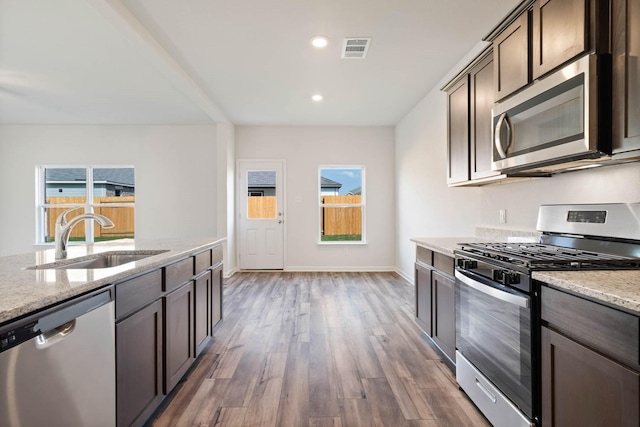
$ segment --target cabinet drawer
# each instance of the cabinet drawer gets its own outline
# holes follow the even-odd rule
[[[213,248],[212,249],[212,264],[210,265],[215,265],[219,263],[223,262],[223,249],[222,245],[218,245]]]
[[[116,319],[123,317],[159,298],[162,293],[162,271],[159,269],[143,275],[117,284],[115,288],[116,294]]]
[[[194,257],[189,257],[189,258],[176,262],[165,267],[165,280],[164,289],[166,292],[170,292],[186,282],[192,279],[194,274]]]
[[[429,265],[433,265],[433,252],[430,250],[421,246],[417,246],[416,249],[416,260],[419,262]]]
[[[581,298],[567,293],[543,286],[541,290],[542,301],[541,306],[541,317],[552,327],[582,343],[636,369],[640,369],[640,318],[604,305]]]
[[[195,260],[195,269],[194,274],[197,275],[208,269],[212,266],[211,257],[211,250],[207,250],[199,253],[194,256]]]
[[[443,272],[451,276],[455,275],[454,274],[454,266],[455,262],[453,257],[440,253],[436,252],[433,255],[433,264],[434,268]]]

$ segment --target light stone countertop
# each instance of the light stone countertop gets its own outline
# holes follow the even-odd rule
[[[454,250],[459,248],[459,243],[475,243],[492,241],[490,239],[473,237],[443,237],[441,238],[411,238],[410,240],[418,245],[436,252],[442,253],[454,257]]]
[[[0,257],[0,324],[110,284],[151,269],[157,268],[199,252],[222,242],[225,238],[201,238],[197,239],[173,239],[138,241],[124,239],[87,245],[69,246],[67,261],[72,258],[112,251],[126,251],[167,250],[167,252],[116,267],[97,269],[51,269],[29,270],[27,267],[55,262],[53,249],[18,255]]]
[[[599,270],[597,271],[537,271],[532,274],[533,278],[549,285],[575,293],[597,301],[601,301],[634,313],[640,316],[640,270]]]

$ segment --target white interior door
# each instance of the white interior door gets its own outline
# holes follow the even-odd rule
[[[240,239],[238,264],[240,269],[284,269],[284,222],[283,199],[283,172],[284,166],[282,161],[241,161],[238,166],[239,173],[238,180],[238,195],[239,235]]]

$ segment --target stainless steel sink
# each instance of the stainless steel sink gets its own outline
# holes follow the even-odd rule
[[[146,250],[142,251],[113,251],[76,258],[60,260],[55,262],[28,267],[27,269],[100,269],[114,267],[140,260],[166,252],[168,250]]]

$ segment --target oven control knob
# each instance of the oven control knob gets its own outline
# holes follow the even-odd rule
[[[506,285],[516,284],[520,283],[520,277],[518,273],[505,272],[503,277],[503,283]]]
[[[465,259],[459,259],[458,262],[458,266],[463,269],[468,270],[474,269],[477,268],[477,261],[473,260]]]
[[[502,274],[502,278],[501,282],[505,285],[515,285],[519,283],[520,283],[520,275],[517,273],[512,273],[508,271],[504,271]]]
[[[516,273],[505,270],[493,270],[492,275],[493,280],[502,284],[507,285],[516,284],[520,283],[520,275]]]

